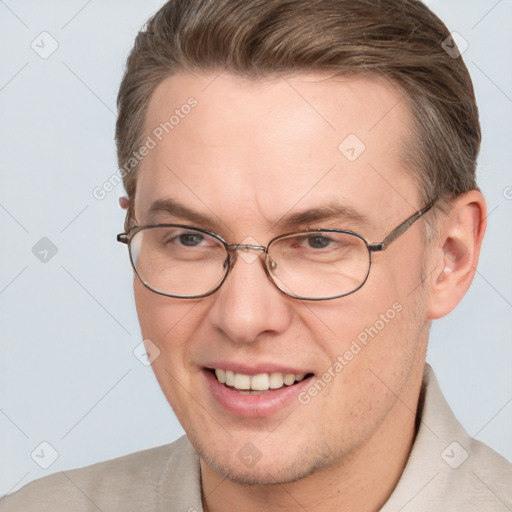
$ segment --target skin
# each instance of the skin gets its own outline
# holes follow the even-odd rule
[[[302,301],[285,296],[268,280],[259,259],[248,263],[240,257],[221,289],[209,297],[192,300],[173,299],[152,293],[135,278],[134,291],[143,337],[157,345],[161,353],[152,365],[160,386],[201,459],[204,510],[215,511],[298,510],[378,510],[386,501],[400,477],[414,438],[414,424],[431,320],[446,315],[461,300],[472,279],[485,226],[485,204],[480,192],[473,191],[454,200],[446,212],[428,213],[383,252],[374,255],[369,279],[361,289],[347,297],[321,302]],[[353,229],[372,242],[382,240],[396,225],[424,206],[400,156],[411,123],[406,103],[390,84],[358,77],[331,78],[304,74],[281,78],[252,81],[226,74],[176,74],[160,84],[152,96],[146,118],[147,135],[193,95],[199,103],[140,163],[135,202],[136,225],[171,222],[191,224],[215,231],[230,243],[240,243],[250,236],[263,246],[277,234],[307,228]],[[211,360],[245,361],[251,364],[270,362],[307,369],[318,378],[343,354],[361,331],[375,323],[396,302],[403,309],[306,406],[297,401],[266,418],[243,418],[224,412],[204,384],[203,367]],[[341,216],[298,225],[282,225],[283,216],[323,206],[327,200],[348,206],[367,218],[364,222]],[[147,213],[153,201],[170,198],[212,219],[201,224],[176,215]],[[357,134],[367,149],[352,163],[337,148],[348,134]],[[250,441],[262,457],[253,467],[246,467],[236,454]],[[425,221],[436,224],[435,239],[425,246]]]

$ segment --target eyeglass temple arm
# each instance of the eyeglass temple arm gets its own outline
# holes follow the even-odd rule
[[[382,251],[386,249],[388,245],[399,237],[415,222],[432,208],[436,201],[433,201],[412,216],[407,219],[396,227],[382,242],[369,244],[370,251]]]
[[[124,244],[128,244],[130,239],[129,240],[129,236],[125,233],[122,233],[117,235],[117,241]]]

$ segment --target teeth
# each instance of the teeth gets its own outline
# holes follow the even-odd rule
[[[237,389],[243,390],[247,390],[251,389],[251,377],[248,375],[238,373],[234,373],[234,382],[233,386]]]
[[[280,372],[264,373],[252,376],[221,369],[215,369],[215,374],[219,382],[243,391],[251,390],[258,391],[266,391],[270,389],[281,389],[284,385],[288,386],[292,385],[303,380],[306,374],[285,374]]]
[[[293,374],[285,374],[284,377],[284,384],[288,385],[288,386],[292,385],[295,381],[295,375]]]
[[[282,387],[284,383],[284,379],[283,374],[278,372],[275,372],[270,374],[270,382],[269,384],[271,389],[278,389]]]
[[[226,383],[226,373],[224,370],[220,369],[216,369],[215,372],[215,374],[217,378],[222,384]]]
[[[266,374],[259,374],[251,377],[251,379],[250,386],[252,390],[261,390],[259,391],[268,390],[269,388],[269,374],[264,373]]]

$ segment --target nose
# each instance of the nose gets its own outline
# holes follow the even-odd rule
[[[271,336],[284,332],[290,324],[293,314],[293,300],[286,296],[273,285],[266,273],[263,260],[263,253],[257,254],[257,247],[250,247],[251,252],[243,249],[238,254],[231,270],[222,286],[213,296],[215,301],[210,312],[214,327],[219,330],[231,340],[238,343],[251,343],[266,335]]]

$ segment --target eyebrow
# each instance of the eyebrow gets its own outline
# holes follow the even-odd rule
[[[331,220],[340,220],[361,226],[368,225],[369,221],[368,217],[350,206],[341,205],[336,202],[332,201],[321,207],[308,209],[301,211],[290,213],[280,218],[272,227],[292,228],[302,225]],[[219,217],[216,218],[193,210],[175,200],[170,198],[156,200],[151,203],[148,210],[149,216],[154,216],[162,213],[177,217],[202,226],[219,226],[222,222]]]
[[[369,221],[368,217],[350,206],[341,205],[335,202],[331,202],[321,207],[292,213],[281,218],[276,224],[287,226],[294,226],[313,223],[330,220],[341,220],[359,225],[367,225]]]
[[[148,210],[148,215],[153,216],[163,213],[180,218],[185,219],[193,223],[204,225],[220,225],[219,219],[214,219],[207,215],[195,211],[187,207],[173,199],[168,198],[157,200],[151,203]]]

